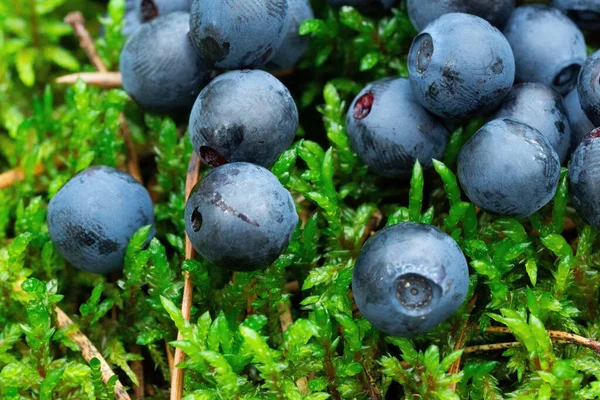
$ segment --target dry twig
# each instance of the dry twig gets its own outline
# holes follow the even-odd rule
[[[81,12],[76,11],[68,14],[64,19],[64,21],[72,26],[75,34],[80,39],[80,46],[86,53],[90,61],[99,72],[106,72],[108,71],[98,54],[94,45],[94,43],[89,33],[85,27],[85,21]]]
[[[578,344],[586,347],[591,349],[598,355],[600,355],[600,342],[592,339],[583,337],[579,335],[574,334],[560,331],[548,330],[547,332],[552,341],[558,343],[565,343]],[[509,328],[495,326],[491,326],[485,329],[487,333],[491,333],[512,334]]]
[[[467,336],[468,330],[470,323],[470,315],[474,308],[476,304],[478,297],[477,293],[475,293],[470,300],[465,310],[468,315],[465,320],[454,347],[454,350],[460,350],[464,345],[467,340]],[[449,374],[455,374],[459,372],[460,368],[461,358],[459,357],[451,366],[449,370]],[[450,385],[451,390],[456,390],[456,383]]]
[[[75,84],[80,79],[89,86],[93,86],[108,89],[120,88],[122,86],[121,73],[119,72],[83,72],[81,73],[75,73],[62,76],[55,80],[56,83],[65,84]]]
[[[184,370],[176,366],[185,360],[185,355],[181,349],[177,348],[175,351],[174,361],[174,365],[171,382],[171,400],[180,400],[183,393],[183,386]],[[189,162],[186,179],[186,199],[189,198],[191,191],[198,181],[200,173],[200,159],[197,154],[193,152]],[[189,273],[184,272],[184,290],[181,310],[184,318],[189,321],[190,317],[193,291],[193,283]],[[195,256],[195,251],[189,239],[186,234],[185,247],[185,255],[186,259],[193,259]],[[182,339],[181,334],[178,332],[178,340]]]
[[[26,179],[25,171],[21,168],[16,168],[0,174],[0,189],[4,189],[24,180]],[[37,164],[34,168],[34,176],[39,176],[45,172],[45,168],[43,164]]]
[[[102,377],[105,384],[107,383],[111,377],[115,375],[106,361],[98,350],[82,332],[78,330],[74,330],[66,333],[79,346],[83,357],[88,363],[94,358],[96,358],[100,361]],[[57,322],[60,329],[73,325],[73,321],[58,307],[56,307],[55,311],[57,315]],[[118,400],[132,400],[119,380],[118,379],[114,387],[115,397]]]

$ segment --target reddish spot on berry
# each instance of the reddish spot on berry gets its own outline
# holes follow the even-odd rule
[[[600,127],[596,128],[589,133],[586,138],[589,139],[599,138],[600,136]]]
[[[374,97],[372,93],[368,92],[359,98],[356,102],[354,108],[353,113],[354,119],[361,120],[365,118],[369,115],[374,101]]]
[[[147,22],[153,19],[159,15],[158,7],[156,5],[153,0],[142,0],[141,7],[141,18],[143,22]]]
[[[206,163],[215,168],[228,163],[227,159],[220,154],[219,152],[212,148],[207,146],[200,146],[200,156]]]

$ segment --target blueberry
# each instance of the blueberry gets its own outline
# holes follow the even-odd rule
[[[431,22],[414,40],[408,54],[408,66],[410,82],[416,97],[424,107],[438,116],[457,120],[483,113],[492,109],[500,103],[512,86],[514,79],[515,64],[510,46],[500,31],[480,17],[461,13],[448,13]]]
[[[515,120],[528,125],[536,129],[548,139],[557,153],[561,162],[565,160],[569,153],[571,137],[571,131],[567,115],[561,96],[549,86],[539,83],[525,83],[514,86],[505,98],[500,108],[491,119],[507,118]]]
[[[47,218],[50,236],[58,252],[75,268],[99,274],[105,274],[122,269],[127,246],[132,235],[143,226],[154,225],[154,216],[152,200],[146,189],[141,184],[128,174],[110,167],[96,166],[82,171],[65,184],[51,200],[48,207]]]
[[[395,5],[397,2],[397,0],[327,0],[329,4],[334,7],[349,6],[358,7],[362,9],[366,9],[370,7],[382,7],[388,9]]]
[[[551,3],[553,7],[557,8],[565,13],[581,28],[587,30],[600,30],[600,2],[597,0],[553,0]]]
[[[265,64],[273,57],[280,47],[287,33],[290,21],[289,14],[288,0],[193,0],[190,21],[191,38],[195,46],[207,64],[219,68],[234,69],[259,67]]]
[[[363,316],[379,329],[390,335],[408,337],[423,333],[442,323],[455,313],[465,299],[468,291],[469,283],[468,266],[464,255],[455,241],[437,228],[429,225],[404,223],[385,228],[373,235],[364,245],[354,267],[352,285],[355,301]]]
[[[448,131],[440,121],[421,106],[414,96],[408,80],[402,78],[396,79],[388,78],[374,82],[363,89],[354,100],[348,111],[346,122],[348,136],[352,146],[363,162],[369,166],[374,173],[386,177],[404,177],[409,176],[417,159],[425,166],[431,166],[433,157],[438,159],[443,156],[448,141]]]
[[[141,24],[136,8],[136,0],[125,0],[125,10],[124,21],[122,31],[123,36],[128,36],[132,34]],[[104,31],[101,35],[104,36]],[[101,26],[104,28],[104,25]]]
[[[520,82],[539,82],[550,85],[562,95],[567,94],[576,84],[577,76],[586,56],[585,40],[580,30],[571,20],[557,9],[543,5],[518,6],[505,25],[504,32],[513,50],[516,64],[516,80]]]
[[[597,128],[588,135],[581,143],[573,153],[569,167],[569,172],[570,188],[572,195],[574,205],[581,216],[591,225],[596,229],[600,231],[600,128]]]
[[[266,72],[259,70],[245,70],[228,72],[214,79],[198,96],[191,113],[189,125],[190,137],[195,150],[209,165],[217,166],[227,162],[249,162],[268,167],[274,163],[282,152],[292,144],[298,125],[298,112],[294,101],[288,90],[277,78]]]
[[[277,70],[281,70],[293,67],[303,56],[307,50],[309,45],[309,37],[299,35],[299,28],[304,21],[314,18],[314,14],[311,6],[309,0],[288,0],[289,6],[290,21],[287,33],[281,46],[269,63],[269,67]]]
[[[263,268],[273,263],[285,250],[290,240],[298,221],[294,203],[290,194],[270,171],[262,167],[248,163],[230,163],[209,171],[193,190],[185,207],[185,219],[186,231],[194,247],[201,255],[220,267],[237,271],[248,271]]]
[[[211,73],[203,64],[194,49],[188,37],[189,27],[189,13],[177,12],[156,18],[148,23],[142,25],[128,38],[121,53],[120,64],[124,89],[141,107],[149,111],[158,112],[169,112],[190,108],[198,94],[209,78]]]
[[[584,137],[588,135],[594,128],[594,126],[583,111],[580,103],[578,91],[574,88],[568,95],[564,97],[563,102],[569,119],[571,130],[571,149],[574,150],[579,146]]]
[[[579,77],[578,88],[579,97],[583,111],[591,122],[596,126],[600,126],[600,49],[587,58],[583,66]]]
[[[508,119],[496,119],[485,124],[462,148],[458,157],[458,178],[467,196],[474,204],[491,213],[504,216],[528,217],[537,211],[552,199],[557,189],[560,172],[560,160],[549,140],[537,130],[523,123]]]
[[[497,27],[502,27],[509,17],[515,6],[515,0],[488,0],[484,1],[462,0],[407,0],[407,9],[410,20],[417,31],[421,31],[432,21],[444,14],[456,12],[471,14],[481,17]]]

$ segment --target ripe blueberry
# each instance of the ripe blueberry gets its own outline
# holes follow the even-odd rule
[[[456,120],[474,116],[490,110],[499,104],[512,86],[514,79],[515,64],[510,46],[500,31],[480,17],[461,13],[451,13],[443,15],[431,23],[414,39],[408,55],[408,66],[410,82],[416,97],[425,108],[439,116]]]
[[[587,59],[583,65],[579,78],[578,85],[578,92],[582,108],[588,118],[596,127],[600,126],[600,50],[598,50],[587,58]]]
[[[206,63],[211,67],[231,69],[252,68],[264,65],[275,55],[287,34],[290,21],[289,14],[288,0],[193,0],[190,21],[190,28],[192,41]]]
[[[585,40],[580,30],[571,20],[557,9],[543,5],[518,6],[507,22],[503,31],[513,50],[516,64],[516,81],[521,82],[539,82],[550,85],[562,95],[566,94],[576,85],[577,76],[586,56]]]
[[[574,205],[581,216],[591,225],[596,229],[600,231],[600,128],[597,128],[587,136],[573,153],[569,167],[569,173],[570,187]]]
[[[557,8],[567,14],[581,29],[588,30],[600,30],[600,2],[597,0],[553,0],[551,3],[553,7]]]
[[[185,219],[186,231],[194,247],[201,255],[222,268],[239,271],[248,271],[263,268],[273,263],[284,251],[288,245],[298,221],[293,199],[290,194],[270,171],[262,167],[248,163],[230,163],[209,171],[192,191],[185,208]]]
[[[515,0],[480,0],[476,1],[470,0],[407,0],[407,9],[410,20],[417,31],[421,31],[432,21],[444,14],[456,12],[471,14],[478,16],[488,21],[493,25],[501,28],[509,17],[515,6]]]
[[[569,120],[571,128],[571,149],[574,151],[579,145],[584,138],[586,136],[594,129],[594,125],[592,123],[587,117],[582,109],[579,98],[579,95],[577,89],[573,89],[563,100],[564,104]]]
[[[169,112],[184,109],[189,109],[200,91],[207,81],[211,72],[201,62],[188,37],[189,27],[189,14],[181,12],[177,12],[156,18],[149,22],[140,26],[128,39],[121,53],[120,66],[124,89],[141,107],[149,111],[158,112]]]
[[[374,82],[363,89],[354,100],[348,111],[346,122],[348,136],[352,146],[363,162],[369,166],[376,174],[387,177],[404,177],[409,176],[417,159],[425,166],[431,166],[433,158],[442,158],[447,144],[448,131],[440,121],[421,106],[414,96],[408,80],[402,78],[396,79],[388,78]]]
[[[137,230],[146,225],[154,225],[154,216],[152,200],[146,189],[141,184],[128,174],[115,169],[103,166],[96,166],[84,170],[67,182],[49,202],[47,217],[50,236],[60,254],[75,268],[99,274],[106,274],[123,268],[125,252],[130,239]]]
[[[298,125],[298,112],[294,101],[288,90],[277,78],[266,72],[259,70],[245,70],[228,72],[216,78],[200,93],[191,112],[189,125],[190,137],[195,150],[209,165],[217,166],[227,162],[250,162],[268,167],[274,163],[282,152],[292,144]]]
[[[536,129],[548,139],[559,156],[561,163],[568,157],[571,138],[571,130],[561,96],[552,88],[543,84],[531,82],[516,85],[505,98],[500,108],[491,119],[507,118],[515,120],[528,125]]]
[[[373,235],[364,245],[354,267],[352,285],[355,301],[363,316],[379,329],[390,335],[408,337],[426,332],[448,319],[462,304],[467,294],[469,285],[469,275],[467,262],[457,243],[449,236],[434,226],[410,223],[404,223],[385,228]]]
[[[308,48],[309,44],[309,37],[299,35],[299,28],[304,21],[314,18],[314,14],[311,6],[309,0],[288,0],[289,6],[290,21],[287,33],[284,40],[279,49],[269,63],[269,67],[276,70],[281,70],[293,67],[303,56]]]
[[[504,216],[528,217],[537,211],[552,199],[557,189],[560,172],[560,160],[549,140],[537,130],[523,123],[508,119],[496,119],[485,124],[462,148],[458,157],[458,178],[467,196],[474,204],[491,213]]]

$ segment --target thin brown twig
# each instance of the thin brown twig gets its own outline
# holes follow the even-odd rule
[[[172,354],[171,348],[167,340],[165,338],[165,350],[167,355],[167,359],[169,368],[169,371],[171,376],[173,375],[174,363],[173,352]]]
[[[140,168],[138,157],[128,124],[126,119],[124,113],[119,114],[120,122],[120,129],[126,145],[128,154],[127,169],[130,174],[138,181],[143,184],[143,180]]]
[[[120,72],[82,72],[80,73],[75,73],[62,76],[57,78],[54,82],[61,84],[75,84],[80,79],[88,85],[108,89],[122,88],[122,77]]]
[[[180,348],[175,349],[174,364],[171,383],[171,400],[180,400],[183,393],[183,386],[184,370],[177,367],[185,358],[185,354]],[[188,198],[193,188],[199,180],[200,172],[200,159],[197,154],[193,152],[189,162],[186,179],[186,199]],[[190,317],[193,291],[193,283],[190,274],[184,271],[184,290],[181,310],[184,318],[189,321]],[[195,256],[195,251],[187,235],[186,234],[185,247],[185,255],[186,259],[193,259]],[[178,333],[178,340],[182,339],[180,331]]]
[[[83,16],[79,11],[68,13],[64,20],[72,26],[75,34],[80,39],[80,45],[86,53],[90,61],[104,78],[111,77],[116,80],[116,75],[110,75],[106,67],[97,52],[93,41],[89,33],[85,27],[85,21]],[[119,117],[120,119],[120,130],[126,144],[127,150],[127,170],[134,178],[143,183],[137,155],[131,133],[127,124],[125,116],[122,112]],[[78,77],[82,77],[81,73]],[[72,75],[70,79],[74,78]]]
[[[131,364],[131,368],[135,375],[138,381],[138,385],[133,387],[134,395],[134,400],[141,400],[145,398],[144,391],[144,385],[145,387],[144,379],[143,364],[141,360],[134,360]],[[131,347],[131,352],[135,354],[141,354],[141,349],[139,345],[133,344]]]
[[[497,343],[480,345],[468,346],[463,349],[463,354],[468,354],[477,352],[490,351],[496,351],[505,350],[522,346],[522,342],[503,342],[501,343]],[[553,344],[569,344],[573,342],[563,339],[552,339]]]
[[[80,348],[83,358],[89,363],[93,358],[97,358],[100,361],[101,367],[102,378],[105,384],[115,375],[106,361],[98,350],[84,334],[77,329],[67,332],[67,334]],[[58,307],[56,307],[55,311],[57,315],[57,324],[60,329],[73,325],[73,321],[67,316],[67,314]],[[114,387],[115,397],[118,400],[131,400],[131,399],[120,381],[117,380]]]
[[[82,13],[78,11],[75,11],[68,14],[64,19],[64,21],[72,26],[75,34],[80,39],[80,46],[86,53],[90,61],[99,72],[106,72],[108,71],[97,52],[92,39],[89,33],[85,27],[85,21]]]
[[[554,341],[563,341],[567,343],[578,344],[589,348],[594,351],[598,355],[600,355],[600,342],[589,338],[582,337],[582,336],[566,332],[549,330],[547,332],[550,338]],[[491,326],[485,329],[487,333],[493,333],[512,334],[509,328],[495,326]]]
[[[476,304],[478,297],[477,293],[475,293],[470,300],[466,307],[466,313],[468,314],[464,322],[454,347],[454,351],[459,350],[463,347],[467,340],[467,336],[468,330],[470,323],[470,315],[474,308]],[[457,374],[460,369],[461,358],[459,357],[451,366],[449,369],[449,374]],[[456,383],[452,383],[449,388],[454,391],[456,390]]]
[[[25,171],[21,168],[16,168],[0,174],[0,189],[4,189],[9,187],[13,185],[26,179]],[[34,168],[34,176],[39,176],[45,172],[45,168],[43,164],[37,164]]]

